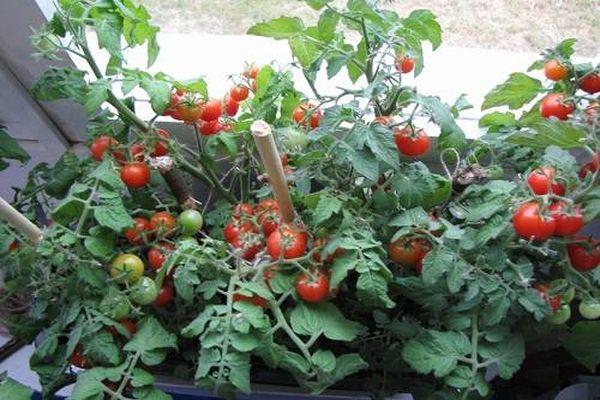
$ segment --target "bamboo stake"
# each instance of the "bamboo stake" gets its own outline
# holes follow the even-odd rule
[[[38,244],[41,240],[43,236],[42,231],[34,224],[1,197],[0,198],[0,217],[7,220],[12,225],[21,233],[27,237],[34,245]]]
[[[255,141],[260,156],[264,165],[275,199],[279,205],[283,223],[292,223],[295,215],[285,175],[278,150],[275,143],[270,126],[265,122],[260,120],[254,122],[251,126],[251,131]]]

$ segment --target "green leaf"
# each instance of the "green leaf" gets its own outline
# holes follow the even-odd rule
[[[361,370],[368,368],[369,365],[361,358],[359,354],[345,354],[337,358],[336,362],[336,366],[332,374],[336,380],[340,380],[348,376],[352,375]]]
[[[10,136],[8,134],[4,127],[0,126],[0,163],[4,161],[3,159],[11,159],[20,161],[23,164],[29,161],[30,157],[28,153],[21,147],[17,140],[14,139]],[[0,164],[0,169],[1,170],[5,169],[9,164]]]
[[[535,98],[541,91],[543,87],[540,81],[532,78],[523,73],[513,73],[504,83],[497,86],[486,95],[482,106],[482,110],[500,106],[507,106],[511,109],[518,109]]]
[[[91,177],[99,179],[102,183],[106,184],[110,188],[117,190],[125,190],[125,186],[123,182],[120,178],[115,169],[111,160],[105,159],[100,163],[96,169],[92,172]]]
[[[423,374],[428,374],[433,372],[434,376],[438,378],[443,377],[451,373],[457,366],[458,358],[470,353],[471,349],[470,341],[463,333],[457,332],[444,332],[428,330],[417,337],[412,339],[407,342],[403,349],[402,354],[403,359],[416,371]]]
[[[140,353],[142,361],[148,365],[155,365],[161,362],[164,358],[164,351],[168,349],[177,349],[177,338],[175,334],[167,332],[154,317],[146,317],[138,326],[138,330],[132,338],[122,349],[126,351]]]
[[[5,377],[0,377],[0,398],[6,400],[31,400],[33,393],[33,389],[30,388],[8,377],[4,376]]]
[[[392,136],[387,129],[378,124],[376,124],[369,127],[365,126],[363,130],[365,133],[366,139],[366,143],[369,147],[374,155],[392,168],[396,169],[399,165],[398,153]]]
[[[331,10],[325,10],[320,16],[318,23],[319,36],[322,42],[331,42],[335,35],[336,28],[340,18],[339,14]]]
[[[123,29],[122,20],[118,15],[107,12],[103,12],[101,13],[97,13],[94,16],[95,21],[94,25],[98,40],[98,44],[101,49],[106,49],[111,55],[111,56],[121,60],[123,58],[121,50],[121,30]]]
[[[395,306],[395,302],[391,300],[388,294],[388,288],[387,277],[382,274],[382,271],[376,271],[369,269],[366,271],[361,273],[356,283],[357,293],[356,292],[357,298],[366,304],[378,307],[392,308]]]
[[[31,89],[31,93],[34,98],[38,100],[47,101],[61,99],[69,99],[80,104],[84,104],[88,90],[85,78],[85,72],[74,69],[52,67],[46,70],[37,80]]]
[[[417,33],[421,40],[427,40],[432,44],[433,50],[437,49],[441,44],[442,40],[441,36],[442,32],[442,28],[436,20],[435,14],[428,10],[413,10],[408,17],[402,20],[402,24],[407,28]]]
[[[304,31],[305,27],[303,21],[297,17],[280,17],[266,22],[256,24],[249,29],[246,33],[253,35],[271,37],[275,39],[285,39],[290,38]]]
[[[343,256],[335,258],[330,270],[331,271],[330,286],[331,289],[336,289],[339,285],[346,277],[349,271],[355,268],[358,262],[356,252],[352,251],[346,251]]]
[[[565,349],[576,359],[591,372],[594,374],[600,362],[600,341],[597,340],[600,336],[600,321],[580,321],[573,326],[569,335],[564,340],[563,344]]]
[[[134,387],[139,387],[154,384],[155,380],[154,376],[150,373],[142,368],[134,368],[132,374],[131,385]]]
[[[88,115],[94,115],[98,110],[103,103],[108,97],[108,90],[111,88],[109,82],[103,79],[101,79],[90,83],[89,90],[86,96],[86,100],[84,105]]]
[[[335,369],[336,365],[336,360],[335,356],[331,351],[327,350],[318,350],[311,356],[312,363],[320,369],[326,372],[331,372]]]
[[[67,151],[61,157],[50,171],[44,190],[51,196],[57,198],[62,198],[67,194],[69,190],[81,173],[80,163],[77,157],[74,153]]]
[[[204,332],[207,323],[210,321],[214,314],[214,308],[211,306],[207,306],[196,318],[185,327],[181,331],[182,336],[190,338],[191,337],[197,336]]]
[[[85,246],[92,256],[104,260],[110,259],[115,254],[115,244],[116,236],[114,232],[107,228],[100,226],[93,226],[89,232],[89,236],[85,238],[84,243]]]
[[[487,361],[489,360],[497,362],[498,372],[501,378],[506,379],[510,379],[519,369],[525,357],[525,345],[523,337],[518,334],[514,334],[507,339],[498,343],[488,343],[484,341],[480,342],[478,350],[479,355]]]
[[[119,349],[115,343],[113,336],[109,333],[105,331],[99,331],[85,338],[86,339],[83,344],[84,348],[84,354],[96,363],[100,365],[108,365],[115,366],[120,363],[120,356]]]
[[[302,302],[297,304],[290,314],[290,321],[292,328],[296,334],[310,336],[316,333],[322,332],[324,336],[332,340],[345,341],[352,341],[359,333],[362,329],[362,325],[346,319],[336,306],[329,302],[313,304],[307,304]]]
[[[400,227],[425,226],[429,223],[429,217],[427,212],[421,207],[415,207],[417,208],[412,208],[405,211],[391,220],[388,224],[390,226]]]
[[[506,137],[506,142],[519,145],[535,148],[542,149],[550,145],[554,145],[564,149],[571,149],[583,147],[583,141],[586,132],[568,122],[544,119],[528,124],[528,129],[521,130]]]
[[[522,295],[518,299],[519,304],[526,310],[532,314],[537,321],[543,320],[549,313],[548,306],[545,300],[541,297],[537,291],[533,289],[529,289]]]
[[[505,126],[510,127],[516,126],[517,122],[513,113],[509,112],[502,113],[502,112],[495,111],[487,114],[482,117],[479,121],[479,127],[503,127]]]
[[[125,229],[133,226],[134,222],[127,210],[125,208],[120,197],[110,195],[112,196],[101,196],[101,205],[94,207],[94,217],[100,225],[111,229],[117,233],[121,233]]]
[[[415,101],[422,105],[423,105],[432,116],[437,125],[440,127],[441,131],[438,141],[438,148],[441,150],[447,148],[454,148],[460,151],[465,148],[467,144],[465,135],[462,129],[457,125],[451,112],[450,107],[441,101],[438,97],[417,95]]]
[[[364,149],[360,151],[348,152],[347,155],[353,167],[361,175],[373,182],[376,182],[379,176],[379,164],[376,158],[371,151],[367,149]]]
[[[77,376],[77,381],[69,398],[71,400],[104,400],[103,386],[102,381],[107,379],[113,382],[117,382],[121,377],[123,375],[126,364],[124,364],[117,367],[111,368],[96,367],[85,371],[81,373]]]
[[[305,35],[299,34],[289,38],[288,42],[293,54],[298,60],[303,68],[307,68],[319,57],[320,51],[318,46],[313,41],[313,39]]]
[[[150,102],[153,110],[157,113],[161,113],[165,110],[168,105],[170,101],[171,95],[171,85],[166,82],[158,80],[148,80],[142,80],[140,84],[141,88],[146,91],[146,92],[150,98]]]
[[[319,10],[324,7],[327,3],[331,1],[332,0],[305,0],[305,1],[309,6],[315,10]]]
[[[314,210],[313,222],[317,225],[327,220],[332,216],[340,212],[344,203],[337,197],[324,193],[319,199],[317,205]]]
[[[470,387],[472,382],[472,372],[471,368],[463,365],[459,365],[451,374],[445,377],[444,382],[449,386],[459,389],[465,389]]]
[[[423,265],[422,278],[426,285],[432,286],[454,266],[455,252],[445,247],[437,247],[428,252],[424,260]]]
[[[246,334],[238,332],[231,333],[230,339],[231,345],[237,350],[243,352],[248,352],[253,350],[258,347],[260,342],[259,338],[255,335],[251,334]]]
[[[420,206],[427,209],[444,202],[451,196],[451,182],[446,178],[436,174],[429,173],[426,167],[413,164],[407,174],[396,174],[392,180],[392,188],[399,194],[400,202],[405,208],[411,208]]]
[[[567,59],[571,57],[574,53],[575,52],[574,47],[577,41],[577,39],[571,38],[567,38],[560,42],[555,48],[557,53],[563,57]]]
[[[471,269],[470,265],[463,261],[459,259],[452,265],[448,273],[447,278],[447,283],[448,289],[452,294],[458,293],[464,284],[468,276]]]

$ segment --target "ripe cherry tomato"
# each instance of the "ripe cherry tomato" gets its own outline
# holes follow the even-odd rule
[[[415,62],[413,58],[406,56],[399,55],[398,57],[397,55],[395,62],[395,66],[396,70],[403,73],[407,73],[411,72],[414,68]]]
[[[429,248],[424,240],[405,238],[401,238],[389,244],[388,251],[389,258],[394,262],[404,266],[411,267],[415,266],[419,261],[423,259],[429,250]]]
[[[584,226],[584,219],[580,207],[576,206],[569,212],[566,211],[570,208],[564,201],[557,201],[548,207],[550,214],[556,221],[556,227],[554,235],[559,236],[569,236],[578,232]]]
[[[591,270],[597,267],[600,263],[600,243],[596,239],[588,238],[590,239],[582,238],[578,238],[584,241],[573,242],[567,245],[567,251],[571,265],[577,270],[583,272]]]
[[[320,271],[317,271],[310,275],[306,273],[302,273],[297,277],[295,287],[298,296],[303,300],[310,303],[317,303],[327,298],[329,294],[329,277],[324,273]]]
[[[155,283],[151,278],[144,276],[133,286],[130,296],[131,300],[140,305],[147,305],[151,304],[155,301],[158,294],[158,290]]]
[[[173,300],[174,296],[174,289],[171,283],[167,283],[169,282],[163,284],[153,305],[155,307],[160,307],[164,306],[168,304]]]
[[[259,202],[259,203],[254,209],[254,213],[255,215],[259,215],[262,213],[266,211],[275,210],[279,210],[279,206],[277,202],[273,199],[268,198]]]
[[[150,223],[148,219],[141,217],[134,217],[134,227],[132,228],[125,229],[123,233],[124,235],[131,244],[140,244],[144,242],[146,233],[150,230]]]
[[[213,121],[202,121],[197,125],[200,133],[204,136],[208,136],[219,133],[222,130],[224,130],[224,127],[219,120],[215,120]]]
[[[257,228],[252,222],[248,221],[233,220],[233,221],[226,225],[224,229],[224,235],[226,240],[231,244],[232,244],[237,240],[241,233],[248,232],[252,232],[257,233]]]
[[[220,100],[216,99],[209,99],[204,105],[202,113],[200,117],[203,121],[211,121],[218,120],[222,113],[222,105]]]
[[[315,109],[315,107],[309,103],[302,103],[296,107],[293,112],[292,117],[295,122],[304,126],[307,128],[310,120],[310,126],[313,130],[319,126],[322,115],[322,111],[319,109]],[[310,114],[310,118],[305,120],[307,112]]]
[[[249,90],[248,87],[239,85],[231,88],[229,94],[232,99],[238,102],[241,102],[247,99],[249,94]]]
[[[154,270],[160,269],[170,254],[174,249],[174,245],[168,242],[159,242],[158,244],[152,247],[147,253],[148,263]]]
[[[225,99],[225,111],[228,116],[232,117],[236,115],[239,109],[239,103],[231,98],[232,97],[228,96]]]
[[[275,259],[282,257],[286,259],[290,259],[297,258],[304,254],[307,243],[307,236],[306,232],[301,231],[300,228],[289,225],[283,225],[270,234],[267,240],[267,250],[271,257]]]
[[[91,367],[91,366],[87,359],[83,354],[83,348],[82,346],[79,342],[72,353],[70,359],[71,364],[79,368],[86,369]]]
[[[582,166],[579,172],[579,178],[584,179],[587,174],[590,173],[595,173],[600,167],[600,155],[598,154],[594,154],[591,161]]]
[[[244,295],[238,292],[234,293],[232,298],[234,302],[247,301],[248,301],[260,307],[266,307],[267,303],[268,303],[267,300],[257,295],[249,296]]]
[[[178,217],[178,221],[182,231],[182,235],[189,236],[194,235],[199,232],[203,225],[203,219],[202,214],[198,211],[193,209],[189,209],[183,211]]]
[[[559,81],[564,79],[568,74],[568,68],[560,63],[560,62],[554,59],[546,62],[544,66],[544,73],[547,78],[554,81]]]
[[[158,140],[155,144],[154,150],[152,154],[152,155],[156,157],[165,156],[169,153],[168,142],[169,141]],[[157,129],[156,131],[156,135],[163,138],[168,139],[170,138],[170,134],[166,130],[162,129]]]
[[[12,253],[18,250],[20,246],[19,242],[15,240],[16,241],[11,242],[8,247],[8,253]]]
[[[133,143],[135,144],[132,144],[129,150],[130,156],[131,154],[131,159],[135,161],[140,162],[144,161],[145,157],[144,152],[144,148],[142,144],[138,143]],[[114,152],[113,155],[116,159],[116,156]],[[123,156],[123,162],[125,161]]]
[[[312,258],[317,262],[321,262],[322,258],[322,254],[321,253],[323,249],[328,242],[328,238],[317,238],[313,243],[313,248],[322,250],[313,253]],[[336,248],[334,252],[327,257],[324,262],[330,264],[334,262],[336,258],[343,256],[345,253],[345,249],[341,248]]]
[[[394,130],[394,139],[398,150],[401,154],[414,157],[425,154],[429,150],[430,144],[430,139],[423,129],[416,131],[412,127],[408,126],[402,129],[396,128]]]
[[[553,116],[561,120],[567,120],[570,114],[574,111],[575,107],[573,103],[569,102],[563,103],[564,95],[557,93],[552,93],[545,96],[542,100],[540,107],[540,113],[542,117],[547,118]]]
[[[320,122],[322,118],[322,112],[319,108],[312,113],[310,120],[310,124],[312,129],[316,129],[320,124]]]
[[[547,320],[550,323],[554,325],[560,325],[566,323],[570,318],[571,314],[571,310],[568,304],[563,304],[548,317]]]
[[[589,300],[585,300],[580,303],[578,308],[580,313],[583,318],[592,320],[600,318],[600,302],[594,298]]]
[[[261,213],[258,217],[258,222],[262,229],[264,236],[268,238],[281,224],[281,216],[279,210],[268,210]]]
[[[538,283],[533,286],[539,293],[543,300],[548,303],[552,310],[555,311],[559,309],[561,305],[561,296],[551,296],[548,294],[550,287],[546,284],[542,283]]]
[[[592,72],[587,75],[580,81],[579,86],[582,90],[590,94],[594,94],[600,91],[600,74],[597,72]]]
[[[151,175],[151,171],[147,164],[140,162],[133,162],[128,164],[127,164],[122,167],[120,176],[125,185],[131,188],[139,188],[143,187],[149,183]]]
[[[177,220],[169,212],[165,211],[161,211],[153,214],[150,219],[150,227],[151,231],[160,233],[166,236],[170,236],[173,232],[177,226]]]
[[[231,215],[232,219],[246,219],[251,218],[254,213],[254,209],[250,204],[244,203],[238,203],[232,210],[232,211]]]
[[[534,194],[539,195],[545,195],[550,191],[555,194],[561,196],[565,194],[565,189],[563,184],[554,181],[555,173],[554,168],[547,166],[537,169],[528,174],[527,181],[529,186]]]
[[[257,65],[253,64],[252,64],[243,72],[243,76],[249,79],[256,79],[257,75],[259,71],[259,67]]]
[[[117,278],[116,281],[122,283],[126,282],[131,283],[137,282],[143,274],[144,270],[144,265],[142,260],[138,256],[131,254],[121,254],[114,258],[109,267],[109,272],[112,278]]]
[[[113,138],[103,135],[95,139],[90,146],[90,151],[94,159],[98,161],[102,161],[103,156],[106,149],[110,147],[116,146],[120,143]]]
[[[532,201],[524,204],[517,210],[513,216],[512,222],[515,230],[521,237],[527,240],[545,240],[554,234],[556,227],[556,221],[551,217],[545,217],[540,214],[540,208],[538,202]]]
[[[169,104],[165,110],[163,111],[162,115],[167,116],[171,116],[176,119],[181,120],[181,118],[177,113],[176,111],[177,107],[182,100],[184,95],[184,93],[178,90],[173,92],[172,92]]]
[[[237,237],[231,244],[235,249],[240,249],[242,258],[248,261],[252,261],[255,257],[258,252],[262,250],[264,246],[262,240],[262,236],[256,233],[252,232],[241,232]]]
[[[203,112],[203,105],[195,99],[182,99],[175,108],[175,112],[171,114],[174,118],[179,119],[189,124],[193,123],[199,120]]]

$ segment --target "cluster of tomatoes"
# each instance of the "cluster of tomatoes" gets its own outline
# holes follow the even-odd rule
[[[572,69],[555,59],[546,62],[544,66],[544,74],[550,80],[557,82],[572,78],[577,79],[578,88],[589,94],[594,94],[600,92],[600,72],[592,71],[581,77],[577,77],[574,69]],[[567,120],[575,109],[575,104],[563,93],[550,93],[543,98],[540,107],[540,113],[545,119],[553,116],[561,120]],[[595,107],[592,104],[587,107]]]
[[[231,127],[223,117],[234,117],[239,112],[240,102],[244,101],[248,98],[250,91],[250,86],[254,92],[256,89],[256,79],[259,69],[256,65],[252,65],[245,71],[242,74],[245,79],[243,83],[233,86],[225,96],[223,100],[215,99],[202,99],[194,93],[186,93],[184,90],[176,89],[172,92],[169,104],[162,114],[189,124],[196,124],[199,132],[203,135],[207,136],[216,134],[222,131],[231,131]]]
[[[109,151],[113,158],[121,165],[120,176],[124,184],[131,188],[140,188],[145,186],[150,182],[151,174],[150,168],[145,161],[145,157],[146,149],[142,143],[134,143],[127,149],[119,143],[116,139],[106,135],[102,135],[93,140],[90,146],[90,151],[93,158],[98,161],[101,161],[105,155]],[[152,143],[152,148],[149,154],[152,157],[159,157],[169,155],[168,141],[170,137],[170,133],[163,129],[155,129],[154,136],[148,139]]]
[[[278,202],[272,199],[264,199],[255,206],[243,203],[236,205],[232,211],[230,221],[224,228],[224,236],[226,240],[242,259],[252,262],[260,260],[265,250],[273,261],[273,265],[265,270],[264,276],[267,287],[277,269],[278,263],[286,260],[297,259],[305,255],[309,242],[309,235],[301,225],[282,223]],[[329,280],[329,273],[322,266],[331,262],[343,253],[342,249],[338,249],[330,256],[323,260],[319,251],[326,244],[326,238],[313,240],[311,263],[316,264],[317,268],[306,270],[298,275],[295,286],[298,297],[305,301],[313,303],[323,301],[330,295]],[[250,301],[259,306],[266,306],[266,300],[258,296],[249,297],[239,293],[234,293],[234,301]]]
[[[512,223],[517,234],[527,240],[546,240],[552,236],[567,237],[572,237],[578,233],[585,223],[580,206],[572,203],[565,199],[558,199],[549,204],[544,215],[540,202],[533,200],[522,204],[514,214]],[[579,271],[588,271],[600,265],[600,243],[593,238],[577,238],[574,242],[567,244],[567,251],[572,266]],[[556,172],[553,167],[545,166],[532,171],[527,178],[527,182],[532,193],[539,196],[550,195],[563,196],[566,191],[564,184],[556,180]]]
[[[321,109],[318,108],[314,105],[308,102],[303,102],[295,108],[292,115],[292,119],[298,124],[306,128],[315,129],[319,126],[323,114]]]

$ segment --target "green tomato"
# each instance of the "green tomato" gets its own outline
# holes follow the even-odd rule
[[[151,278],[147,277],[143,277],[132,287],[132,291],[130,295],[131,300],[140,305],[148,305],[154,302],[158,294],[158,291],[155,282]]]
[[[571,309],[567,304],[563,304],[546,319],[551,324],[556,325],[560,325],[566,323],[570,319],[571,313]]]
[[[288,146],[292,148],[300,149],[304,149],[309,143],[309,139],[306,134],[302,131],[293,127],[287,127],[279,130],[282,139],[284,143]]]
[[[494,180],[501,179],[504,175],[504,170],[501,166],[497,165],[493,165],[489,167],[488,166],[487,171],[489,179]]]
[[[191,236],[195,234],[202,228],[203,224],[203,219],[202,214],[198,211],[193,209],[189,209],[184,211],[179,215],[178,220],[180,225],[182,229],[182,234],[185,236]]]
[[[572,287],[570,287],[566,290],[565,290],[561,296],[561,298],[565,303],[569,303],[572,302],[575,296],[575,289]]]
[[[587,300],[580,303],[578,307],[580,315],[586,319],[596,319],[600,318],[600,302],[594,299],[590,300]]]
[[[103,314],[112,319],[116,320],[120,320],[124,319],[129,316],[130,306],[126,296],[118,292],[109,292],[102,300],[99,306],[99,311]]]

